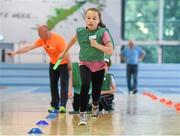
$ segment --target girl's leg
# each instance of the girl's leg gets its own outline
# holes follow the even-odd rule
[[[73,103],[72,103],[74,111],[79,111],[79,107],[80,101],[79,103],[80,99],[80,94],[74,93],[73,99]]]
[[[82,65],[81,64],[80,68],[81,83],[82,83],[81,87],[80,96],[80,112],[86,112],[87,110],[87,106],[89,101],[88,99],[88,95],[90,87],[91,76],[91,72],[86,66]]]
[[[105,70],[99,70],[101,71],[94,72],[92,75],[92,95],[93,105],[95,106],[99,105],[99,101],[101,92],[102,85],[103,83]]]
[[[97,117],[99,114],[99,104],[101,92],[102,85],[103,83],[105,70],[99,70],[101,71],[94,72],[92,76],[92,101],[93,99],[92,106],[92,115],[93,117]]]

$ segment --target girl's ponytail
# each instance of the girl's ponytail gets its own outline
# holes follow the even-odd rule
[[[106,25],[100,20],[99,24],[97,25],[103,28],[106,28]]]

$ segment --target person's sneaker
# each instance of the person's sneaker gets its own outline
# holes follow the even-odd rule
[[[48,112],[52,113],[51,112],[59,111],[53,107],[49,107],[51,108],[48,108]]]
[[[115,105],[114,101],[113,103],[112,101],[111,109],[108,110],[109,113],[110,111],[110,113],[114,111]]]
[[[139,90],[135,89],[133,90],[133,94],[136,94],[138,91]]]
[[[99,105],[95,106],[92,104],[92,117],[98,117],[99,115]]]
[[[132,90],[127,93],[130,95],[134,94],[133,93],[133,90]]]
[[[78,126],[83,125],[87,125],[87,116],[86,112],[80,112],[80,119],[78,125]]]
[[[66,108],[63,106],[62,106],[59,108],[59,112],[62,113],[66,113]]]

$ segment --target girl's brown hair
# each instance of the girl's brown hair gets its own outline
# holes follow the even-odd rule
[[[99,22],[98,26],[105,28],[107,27],[105,25],[102,21],[101,14],[99,10],[95,8],[90,8],[86,10],[85,15],[86,15],[88,11],[93,11],[98,13],[99,18],[100,22]]]

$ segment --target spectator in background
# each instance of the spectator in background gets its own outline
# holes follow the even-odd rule
[[[137,82],[138,78],[137,80],[138,72],[138,66],[139,62],[141,62],[145,55],[145,51],[141,48],[134,45],[134,41],[130,40],[129,40],[128,44],[128,48],[126,48],[122,51],[120,55],[121,59],[127,63],[126,71],[127,81],[127,85],[129,93],[130,95],[131,91],[134,95],[135,94],[138,92],[137,88],[138,80]],[[133,85],[131,81],[131,80],[133,76]]]

